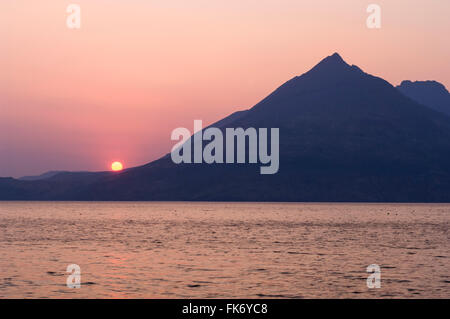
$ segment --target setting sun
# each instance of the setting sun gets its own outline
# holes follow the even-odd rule
[[[112,172],[113,171],[119,171],[123,170],[123,166],[121,162],[116,162],[118,161],[114,162],[111,165]]]

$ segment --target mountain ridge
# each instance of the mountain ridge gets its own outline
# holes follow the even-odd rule
[[[280,172],[272,176],[259,175],[258,165],[244,164],[235,165],[219,164],[174,164],[167,155],[153,162],[116,174],[95,175],[90,181],[72,181],[68,185],[61,181],[36,181],[34,185],[24,182],[18,184],[13,181],[0,182],[0,199],[7,199],[1,194],[6,184],[19,191],[15,193],[19,198],[21,189],[27,199],[86,200],[167,200],[244,201],[407,202],[450,202],[450,119],[442,114],[407,97],[391,84],[383,79],[366,73],[356,66],[347,64],[337,53],[322,60],[309,71],[286,82],[250,109],[233,114],[217,122],[222,130],[228,127],[280,127]]]
[[[403,80],[401,84],[396,87],[399,91],[413,100],[419,103],[427,106],[437,111],[441,112],[445,114],[450,115],[450,94],[446,88],[443,84],[436,81],[415,81]]]

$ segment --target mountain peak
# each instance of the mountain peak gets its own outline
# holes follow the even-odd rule
[[[330,56],[326,58],[331,59],[338,61],[343,62],[345,63],[341,56],[340,57],[339,53],[336,52],[334,53]]]
[[[351,66],[345,62],[342,58],[338,53],[334,53],[320,61],[311,71],[319,72],[334,73],[339,73],[343,71],[351,69]]]
[[[401,82],[401,83],[397,88],[400,92],[419,103],[427,106],[436,110],[450,115],[450,94],[446,88],[443,84],[436,81],[413,81],[406,80]]]
[[[336,51],[335,53],[323,59],[318,65],[323,64],[335,64],[348,65],[343,59]]]
[[[350,77],[358,77],[365,73],[361,69],[354,65],[350,65],[344,61],[342,57],[336,52],[331,55],[324,58],[309,71],[302,75],[310,78],[312,77],[318,79],[322,81],[326,79],[333,81],[347,79]]]
[[[438,90],[448,92],[445,86],[441,83],[437,81],[432,80],[422,81],[415,81],[405,80],[401,82],[401,84],[397,87],[402,87],[402,88],[406,87],[411,88],[425,88]]]

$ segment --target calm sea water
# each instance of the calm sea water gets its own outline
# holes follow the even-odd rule
[[[298,204],[276,203],[156,203],[15,202],[0,202],[0,298],[7,298],[117,298],[343,298],[370,298],[427,297],[450,298],[450,205],[402,204]],[[67,275],[66,268],[70,263],[81,266],[81,289],[71,289],[66,286]],[[381,289],[368,289],[366,267],[371,264],[378,264],[381,268]]]

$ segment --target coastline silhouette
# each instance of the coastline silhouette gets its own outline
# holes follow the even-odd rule
[[[64,172],[20,179],[0,178],[0,200],[131,200],[192,201],[276,201],[323,202],[450,202],[450,115],[450,105],[445,105],[449,95],[445,87],[436,82],[415,82],[405,81],[396,88],[383,79],[366,73],[356,66],[347,64],[338,53],[324,59],[309,71],[288,81],[250,109],[234,113],[212,125],[221,129],[239,127],[276,127],[280,129],[280,168],[278,174],[271,176],[260,176],[257,165],[247,164],[224,165],[210,164],[175,165],[168,155],[143,166],[131,168],[115,174],[108,172]]]

